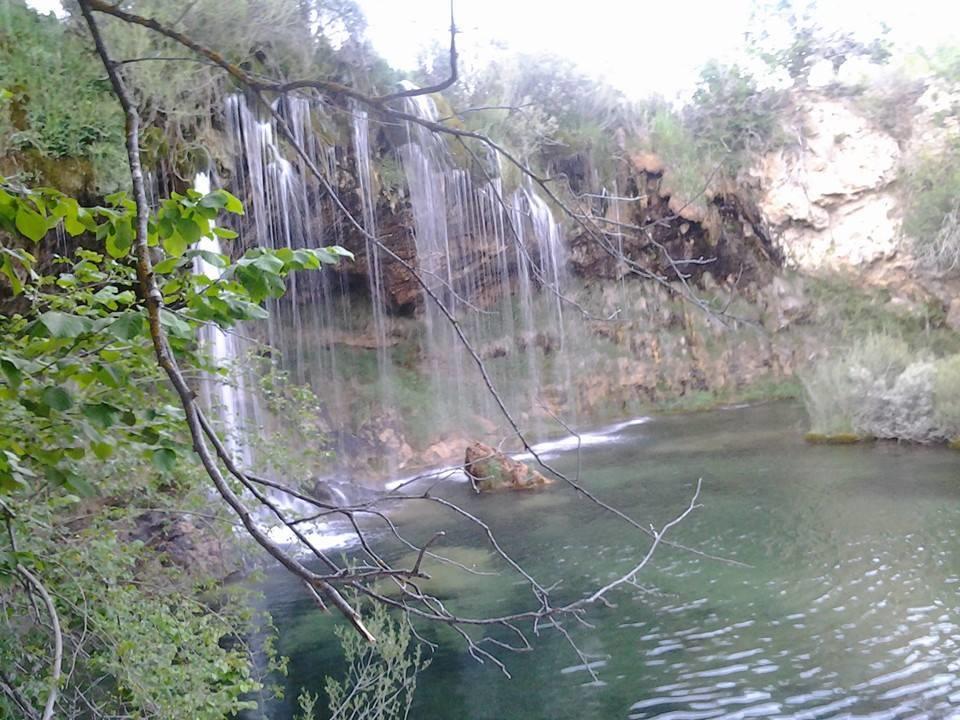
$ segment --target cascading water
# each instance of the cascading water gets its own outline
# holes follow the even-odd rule
[[[219,411],[227,448],[235,460],[249,464],[251,457],[249,445],[241,440],[240,432],[248,417],[245,408],[246,396],[244,376],[235,367],[240,354],[237,339],[213,324],[206,324],[201,328],[200,344],[209,354],[213,367],[230,371],[230,378],[206,377],[201,385],[201,391],[206,405]],[[194,258],[194,272],[214,282],[220,277],[222,271],[199,255]],[[196,249],[220,254],[222,249],[218,238],[212,235],[200,239],[196,245]],[[210,192],[211,185],[208,173],[198,173],[194,180],[194,189],[203,194]]]
[[[513,410],[537,417],[543,399],[543,375],[538,369],[537,337],[564,356],[564,321],[561,295],[566,285],[566,252],[559,229],[546,202],[528,186],[505,198],[498,168],[492,173],[486,171],[483,183],[475,183],[469,171],[457,167],[443,137],[417,124],[408,123],[407,141],[399,150],[408,185],[419,265],[430,293],[440,298],[458,320],[471,342],[486,356],[516,353],[526,356],[527,377],[516,378],[515,373],[495,373],[511,391],[507,403]],[[424,299],[425,351],[439,396],[453,401],[441,407],[441,421],[469,427],[471,415],[496,416],[490,394],[473,373],[462,343],[440,307],[428,297]],[[405,99],[407,113],[434,122],[438,119],[435,103],[426,95]],[[548,286],[555,308],[554,317],[534,313],[536,286]],[[563,362],[555,363],[568,377],[570,368]],[[518,381],[526,384],[526,392],[516,386]]]
[[[507,406],[530,430],[536,430],[546,408],[564,404],[569,412],[568,318],[564,314],[562,295],[567,288],[566,247],[548,204],[528,185],[506,195],[498,164],[480,169],[478,157],[466,170],[455,159],[444,138],[411,121],[386,144],[394,148],[385,157],[373,148],[372,118],[357,105],[348,109],[353,160],[345,163],[345,151],[327,143],[318,119],[323,110],[306,98],[287,98],[273,107],[297,141],[333,187],[340,187],[344,174],[354,174],[355,189],[346,204],[357,209],[353,223],[331,206],[299,157],[286,158],[273,117],[259,117],[238,94],[226,100],[227,124],[237,156],[234,187],[247,202],[248,214],[239,242],[274,247],[319,247],[346,242],[363,255],[367,304],[356,295],[356,273],[351,288],[345,272],[328,271],[289,279],[287,297],[273,305],[263,339],[282,352],[273,355],[296,381],[311,384],[324,400],[327,426],[342,442],[352,432],[377,440],[416,435],[420,447],[445,434],[455,438],[496,431],[500,413],[448,313],[483,359]],[[390,258],[377,244],[391,245],[396,232],[382,239],[378,210],[383,182],[374,164],[388,162],[392,152],[402,172],[412,227],[412,260],[423,283],[415,319],[395,317],[390,310]],[[405,112],[434,122],[439,114],[430,96],[417,96],[403,100]],[[379,468],[389,474],[411,458],[385,440]]]

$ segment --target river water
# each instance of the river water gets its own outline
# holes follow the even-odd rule
[[[599,496],[645,522],[661,525],[685,507],[699,477],[703,479],[702,506],[671,533],[673,540],[744,564],[736,565],[662,546],[635,586],[611,596],[617,607],[591,610],[593,628],[565,625],[599,676],[596,682],[557,631],[543,630],[529,653],[503,655],[512,678],[471,658],[452,632],[426,627],[420,631],[439,646],[428,669],[420,675],[412,718],[513,720],[607,718],[929,718],[960,717],[960,545],[960,454],[948,450],[884,444],[843,447],[809,446],[801,440],[806,420],[797,404],[779,403],[690,415],[657,417],[593,435],[580,453],[557,447],[549,460],[570,473],[580,465],[584,484]],[[563,579],[558,596],[572,598],[623,573],[647,550],[646,537],[560,485],[535,494],[472,497],[464,484],[449,482],[441,490],[487,521],[505,547],[544,584]],[[290,717],[297,687],[322,692],[322,677],[338,672],[339,648],[330,631],[334,620],[319,613],[291,579],[279,574],[270,578],[268,602],[281,636],[280,650],[291,658],[287,704],[273,708],[272,717]],[[508,573],[483,578],[441,567],[431,588],[456,612],[498,614],[530,607],[529,589]],[[442,548],[485,571],[502,569],[482,548],[482,536],[446,515],[416,507],[398,509],[394,515],[402,531],[421,539],[445,528]]]

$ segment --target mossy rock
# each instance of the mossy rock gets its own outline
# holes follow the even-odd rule
[[[853,433],[839,433],[829,434],[809,432],[804,437],[805,441],[812,444],[831,445],[849,445],[863,442],[868,439]]]
[[[487,445],[477,442],[468,445],[465,455],[464,471],[472,478],[479,492],[488,492],[500,490],[528,490],[552,484],[552,480],[548,479],[543,474]]]
[[[960,436],[949,441],[948,446],[951,449],[956,450],[960,450]]]

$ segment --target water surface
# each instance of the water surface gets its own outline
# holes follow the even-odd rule
[[[591,442],[579,456],[585,486],[642,521],[660,525],[684,508],[699,478],[703,478],[702,506],[671,535],[678,542],[746,564],[732,565],[664,546],[639,577],[640,584],[611,596],[617,607],[591,610],[592,628],[565,625],[600,677],[597,683],[556,630],[533,637],[534,652],[504,656],[511,680],[489,664],[479,665],[448,630],[425,627],[421,632],[440,646],[420,679],[412,717],[510,720],[608,718],[924,718],[960,717],[960,584],[960,558],[954,531],[960,521],[960,454],[947,450],[885,444],[844,447],[807,446],[801,440],[805,418],[796,404],[782,403],[622,424],[605,442]],[[472,497],[463,484],[449,483],[442,491],[485,519],[512,554],[545,585],[563,578],[561,597],[572,598],[623,573],[646,551],[648,539],[561,485],[537,494]],[[325,619],[287,577],[272,577],[268,600],[281,634],[281,650],[292,657],[288,685],[321,691],[323,675],[338,672],[339,650]],[[506,571],[491,579],[444,571],[433,586],[452,609],[467,614],[501,614],[530,607],[529,589]],[[480,534],[437,512],[403,508],[394,513],[403,531],[418,539],[445,528],[444,546],[495,570],[503,566],[463,548],[483,548]],[[565,471],[576,471],[577,453],[560,445],[549,460]],[[276,707],[277,716],[291,715],[292,707]]]

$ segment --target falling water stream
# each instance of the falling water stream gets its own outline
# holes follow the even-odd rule
[[[536,433],[550,405],[565,404],[568,422],[574,415],[575,399],[564,395],[571,371],[565,343],[573,324],[561,304],[566,282],[566,248],[549,206],[529,185],[507,194],[497,168],[460,167],[446,140],[411,122],[394,141],[395,162],[402,172],[415,252],[411,261],[424,282],[413,328],[401,336],[388,297],[387,250],[397,240],[380,236],[377,202],[380,179],[373,165],[372,119],[357,106],[350,110],[350,150],[325,145],[319,125],[325,111],[304,98],[287,98],[273,106],[311,160],[336,187],[341,164],[356,177],[358,213],[348,221],[333,207],[299,157],[286,159],[275,117],[258,115],[240,94],[226,99],[227,126],[237,158],[232,187],[248,201],[248,218],[241,229],[241,246],[320,247],[344,242],[344,224],[355,237],[362,232],[366,269],[364,289],[358,294],[346,270],[291,276],[285,298],[271,303],[271,316],[261,333],[278,367],[290,371],[294,381],[311,385],[322,396],[331,425],[348,428],[368,423],[394,424],[402,434],[469,434],[500,420],[494,400],[481,382],[476,363],[447,316],[455,317],[475,351],[487,361],[509,407]],[[405,100],[405,111],[428,120],[438,117],[432,98],[421,96]],[[387,458],[385,475],[396,475],[398,458]]]

